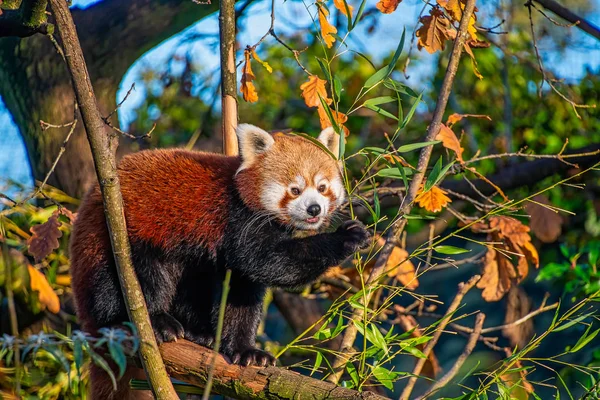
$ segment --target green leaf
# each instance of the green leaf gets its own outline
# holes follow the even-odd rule
[[[328,82],[332,83],[332,78],[329,70],[327,67],[327,61],[319,57],[316,57],[319,65]]]
[[[421,101],[422,97],[422,92],[416,99],[408,113],[400,126],[400,129],[403,129],[410,121],[415,113],[417,108]]]
[[[349,32],[354,29],[362,17],[365,9],[366,4],[366,0],[362,0],[361,4],[360,5],[356,16],[352,25],[352,29],[349,30]]]
[[[447,245],[440,245],[442,246],[438,246],[434,247],[434,250],[439,253],[444,254],[453,255],[467,253],[471,251],[466,249],[456,247]]]
[[[393,56],[391,61],[388,66],[389,71],[388,72],[388,76],[392,73],[401,54],[404,46],[405,40],[405,29],[404,27],[403,31],[399,44]]]
[[[374,111],[381,115],[386,116],[384,117],[390,118],[394,120],[398,121],[398,118],[394,115],[389,112],[378,106],[367,104],[365,104],[365,107]]]
[[[341,96],[342,88],[342,84],[338,76],[334,76],[333,83],[334,92],[337,99],[339,100]]]
[[[580,350],[584,347],[596,337],[600,331],[600,329],[597,330],[593,332],[589,335],[587,335],[588,331],[591,329],[592,325],[589,326],[589,327],[583,335],[569,352],[572,353],[576,352]]]
[[[435,140],[437,141],[421,142],[420,142],[404,145],[397,148],[397,152],[400,153],[404,153],[416,150],[430,145],[434,145],[442,142],[440,141]]]
[[[400,173],[398,168],[385,168],[378,171],[377,175],[383,177],[398,179],[402,179],[403,177],[402,173],[401,172]],[[405,174],[404,179],[406,175],[410,175],[412,174],[412,170],[411,169],[402,167],[402,170]]]
[[[372,371],[375,378],[389,390],[393,390],[393,381],[397,378],[399,374],[380,366],[376,366]]]
[[[373,154],[379,155],[383,154],[387,152],[386,149],[385,149],[378,147],[365,147],[361,150],[371,153],[375,153]]]
[[[315,363],[310,374],[311,377],[319,368],[322,362],[323,358],[323,356],[321,352],[317,351],[316,354],[316,358]]]
[[[423,190],[425,192],[429,191],[434,185],[434,183],[440,175],[442,168],[442,157],[440,156],[438,160],[434,166],[431,172],[428,177]]]
[[[351,378],[353,383],[354,383],[354,387],[358,387],[359,383],[359,377],[355,367],[354,366],[350,361],[346,365],[346,370]]]
[[[554,332],[558,332],[569,328],[576,324],[577,324],[581,322],[591,316],[594,315],[594,311],[589,313],[585,314],[562,325],[559,325],[555,330],[554,328]]]
[[[379,96],[381,97],[377,97],[366,100],[363,104],[363,106],[373,106],[377,105],[384,104],[396,101],[396,98],[391,96]]]
[[[382,81],[387,75],[389,70],[387,65],[377,71],[367,79],[363,86],[365,88],[370,88]]]

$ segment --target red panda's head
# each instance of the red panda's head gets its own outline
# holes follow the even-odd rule
[[[339,162],[317,145],[300,136],[277,133],[272,135],[257,127],[247,124],[242,124],[237,127],[237,132],[242,162],[236,176],[236,185],[244,203],[256,211],[261,212],[297,229],[315,230],[328,224],[333,213],[344,202],[345,194]],[[326,128],[317,139],[337,157],[339,150],[339,137],[332,128]]]

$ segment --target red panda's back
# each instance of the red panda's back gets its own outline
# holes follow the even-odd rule
[[[182,243],[201,245],[213,254],[221,242],[228,216],[230,193],[235,172],[240,164],[239,158],[206,153],[177,150],[143,151],[124,157],[119,166],[119,174],[129,237],[132,242],[142,242],[167,250],[174,250]],[[93,270],[112,261],[111,247],[105,220],[100,190],[96,184],[85,197],[79,209],[71,240],[71,274],[80,317],[88,330],[95,328],[88,317],[83,303],[95,286]]]

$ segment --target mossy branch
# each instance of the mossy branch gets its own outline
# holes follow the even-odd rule
[[[212,384],[212,393],[240,400],[261,399],[269,400],[286,399],[336,400],[347,399],[357,399],[382,400],[386,398],[371,392],[361,392],[341,387],[282,368],[274,367],[243,367],[227,362],[223,356],[219,354],[216,359]],[[159,346],[168,372],[174,378],[184,382],[203,387],[206,382],[214,353],[209,349],[184,340],[176,342],[166,343]]]

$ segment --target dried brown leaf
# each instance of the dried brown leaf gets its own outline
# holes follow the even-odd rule
[[[330,108],[330,111],[337,124],[339,125],[344,132],[344,136],[347,137],[349,134],[349,130],[343,125],[347,120],[348,118],[346,114],[336,111]],[[320,103],[318,107],[318,112],[320,120],[321,128],[324,129],[332,126],[331,122],[328,115],[326,111]]]
[[[545,243],[553,243],[558,239],[562,231],[562,225],[563,221],[559,214],[551,209],[539,204],[551,205],[547,197],[543,195],[538,195],[532,198],[533,202],[529,202],[525,207],[525,209],[531,217],[530,222],[530,227],[532,231],[538,239]]]
[[[456,153],[457,159],[462,165],[464,161],[462,154],[464,150],[460,145],[460,141],[452,130],[448,126],[441,124],[440,131],[436,137],[436,140],[441,140],[444,147],[448,148]]]
[[[376,8],[385,14],[389,14],[395,11],[402,0],[379,0],[377,4],[376,3]]]
[[[388,272],[388,277],[395,277],[405,287],[410,290],[415,290],[419,285],[419,283],[415,273],[416,270],[414,265],[409,258],[408,252],[403,248],[395,246],[390,254],[385,266],[384,270]]]
[[[489,302],[500,300],[509,290],[512,284],[512,279],[516,278],[516,273],[513,266],[506,257],[500,254],[492,248],[488,248],[484,261],[484,267],[481,280],[477,284],[478,288],[483,289],[482,298]]]
[[[241,91],[243,95],[244,101],[252,103],[258,101],[258,95],[255,87],[252,81],[256,78],[251,68],[251,55],[250,51],[246,50],[244,54],[245,61],[242,69],[241,86]]]
[[[448,35],[448,31],[451,26],[449,21],[438,7],[431,8],[430,15],[421,17],[420,21],[422,25],[417,31],[416,34],[418,38],[418,48],[420,51],[423,47],[431,54],[445,49],[445,42],[449,39]]]
[[[61,223],[58,219],[58,214],[56,211],[45,223],[34,226],[30,228],[32,235],[27,241],[29,253],[34,256],[35,260],[38,262],[47,256],[60,246],[58,240],[62,235],[60,229]]]

